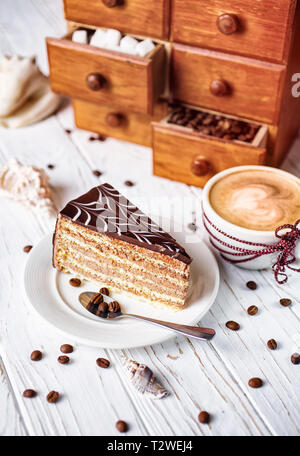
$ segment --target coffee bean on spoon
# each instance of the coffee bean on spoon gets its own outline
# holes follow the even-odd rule
[[[118,301],[114,301],[110,302],[110,303],[108,308],[109,312],[113,313],[117,313],[121,311],[120,305]]]
[[[236,331],[240,329],[240,325],[237,322],[233,321],[227,321],[226,326],[228,328],[233,331]]]

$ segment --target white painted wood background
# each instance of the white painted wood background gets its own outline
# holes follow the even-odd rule
[[[293,345],[291,336],[299,332],[300,310],[300,296],[299,277],[281,287],[275,284],[270,271],[250,272],[220,263],[222,279],[219,295],[211,310],[201,323],[216,329],[217,335],[209,344],[181,338],[153,346],[125,351],[131,357],[152,367],[172,393],[166,400],[153,402],[135,395],[123,377],[119,351],[89,348],[63,338],[29,312],[23,301],[21,290],[22,273],[26,259],[23,247],[28,244],[36,244],[52,227],[48,220],[41,221],[17,204],[0,199],[0,435],[118,435],[114,424],[119,418],[127,421],[131,427],[127,435],[200,435],[300,435],[300,366],[293,365],[290,361]],[[49,173],[56,203],[59,208],[72,197],[76,196],[99,182],[109,181],[133,200],[147,206],[149,195],[171,198],[171,209],[176,211],[176,201],[180,202],[183,197],[192,198],[192,207],[176,217],[185,217],[185,223],[193,221],[192,210],[196,211],[199,224],[201,190],[151,176],[151,150],[111,139],[102,142],[88,142],[89,133],[74,129],[71,107],[67,105],[58,114],[34,126],[14,131],[0,129],[0,164],[4,163],[12,156],[24,163],[44,167],[49,163],[57,165]],[[0,53],[27,55],[36,54],[44,71],[47,67],[44,36],[61,36],[65,29],[61,0],[2,0],[0,4]],[[283,167],[300,176],[300,139],[298,139]],[[59,365],[56,360],[60,344],[68,342],[74,344],[73,363],[67,366]],[[45,396],[52,389],[62,392],[62,400],[55,405],[46,403]],[[200,410],[207,410],[213,416],[210,425],[201,425],[196,418]],[[265,383],[263,388],[256,390],[248,388],[248,379],[255,376],[261,377]],[[40,349],[46,354],[42,362],[34,363],[28,359],[32,349]],[[111,367],[106,370],[97,368],[95,361],[100,355],[111,360]],[[38,397],[32,400],[22,399],[23,389],[32,387],[38,391]],[[229,318],[241,323],[241,330],[235,333],[224,327]],[[290,297],[294,302],[290,308],[282,308],[278,302],[280,297]],[[259,313],[251,318],[245,311],[251,303],[259,306]],[[276,338],[279,348],[272,352],[265,346],[269,338]],[[252,292],[244,286],[250,278],[258,283],[258,292]],[[93,168],[103,171],[103,179],[97,179],[92,173]],[[125,187],[123,183],[128,178],[137,183],[133,188]],[[65,128],[73,129],[71,135],[65,134]]]

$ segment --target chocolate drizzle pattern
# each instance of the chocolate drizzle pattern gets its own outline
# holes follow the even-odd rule
[[[85,194],[78,198],[69,202],[61,212],[62,215],[70,219],[75,223],[79,224],[99,233],[104,233],[111,237],[119,239],[177,259],[189,265],[192,260],[183,248],[178,244],[174,238],[167,233],[115,189],[107,183],[100,186],[95,187]]]

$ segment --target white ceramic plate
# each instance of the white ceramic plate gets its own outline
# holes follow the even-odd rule
[[[24,273],[24,287],[25,295],[30,306],[45,320],[62,333],[81,343],[106,348],[113,348],[117,349],[144,346],[162,342],[175,336],[174,332],[150,324],[129,319],[123,319],[112,321],[102,320],[85,310],[78,301],[78,294],[84,291],[96,291],[100,288],[91,283],[86,282],[79,288],[75,288],[69,285],[70,275],[56,271],[52,266],[52,235],[48,235],[35,246],[29,254]],[[172,234],[176,239],[188,252],[193,258],[191,269],[191,287],[187,306],[184,310],[176,312],[155,308],[149,304],[127,295],[113,293],[112,297],[120,302],[124,311],[169,321],[192,325],[197,323],[206,314],[216,298],[219,286],[219,272],[217,263],[214,256],[208,247],[202,242],[185,243],[186,234],[182,233]],[[188,237],[193,237],[189,232]]]

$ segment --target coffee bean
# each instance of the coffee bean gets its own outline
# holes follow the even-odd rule
[[[33,361],[38,361],[42,359],[42,352],[38,350],[36,350],[31,353],[30,358]]]
[[[33,247],[32,245],[26,245],[23,249],[23,250],[25,253],[29,253]]]
[[[58,401],[59,397],[59,393],[55,391],[52,391],[48,393],[47,397],[46,397],[48,402],[50,403],[54,403]]]
[[[92,141],[96,141],[97,138],[95,136],[91,136],[87,139],[92,142]]]
[[[104,358],[98,358],[96,361],[97,365],[102,368],[108,368],[110,365],[110,361]]]
[[[292,354],[291,358],[291,362],[295,365],[296,365],[300,364],[300,355],[299,353],[295,353],[293,354]]]
[[[253,281],[248,281],[246,285],[249,289],[254,290],[258,289],[257,288],[257,284]]]
[[[96,177],[100,177],[102,174],[102,172],[98,170],[94,170],[93,173]]]
[[[106,139],[106,137],[102,135],[99,134],[96,139],[101,142],[104,142]]]
[[[70,134],[72,131],[71,129],[65,129],[66,134]]]
[[[208,412],[204,411],[203,411],[199,413],[198,418],[199,422],[203,424],[208,424],[210,420],[210,416]]]
[[[194,232],[197,230],[197,227],[195,223],[189,223],[188,226],[189,229]]]
[[[280,300],[280,304],[285,307],[286,307],[290,306],[292,302],[291,299],[287,298],[283,298],[281,299]]]
[[[226,327],[230,329],[231,330],[236,331],[240,329],[240,325],[237,322],[233,321],[229,321],[226,323]]]
[[[31,389],[27,389],[23,392],[23,396],[27,398],[32,398],[36,396],[37,394],[35,390]]]
[[[115,301],[114,301],[110,302],[110,303],[108,308],[109,312],[116,313],[121,311],[119,302]]]
[[[125,185],[129,187],[131,187],[135,185],[132,181],[128,180],[124,182]]]
[[[58,362],[62,364],[66,364],[69,363],[70,359],[68,356],[59,356],[58,358]]]
[[[55,165],[51,164],[49,164],[48,163],[47,168],[51,170],[55,168]]]
[[[95,315],[99,316],[103,318],[107,318],[108,306],[108,304],[106,302],[102,301],[99,305],[95,313]]]
[[[258,307],[254,305],[250,306],[247,310],[248,314],[251,315],[255,315],[258,311]]]
[[[275,350],[277,347],[277,343],[274,339],[270,339],[269,341],[268,339],[267,345],[270,350]]]
[[[121,420],[119,420],[118,422],[117,420],[116,426],[117,430],[122,433],[127,432],[128,430],[128,426],[126,422]]]
[[[69,281],[70,285],[74,287],[80,287],[81,285],[81,280],[77,278],[71,278]]]
[[[104,295],[108,296],[110,295],[109,290],[105,287],[104,287],[100,289],[99,292]]]
[[[60,351],[63,353],[72,353],[73,351],[73,346],[69,344],[64,344],[60,346]]]
[[[259,388],[263,385],[263,381],[259,378],[252,378],[248,381],[248,385],[252,388]]]

